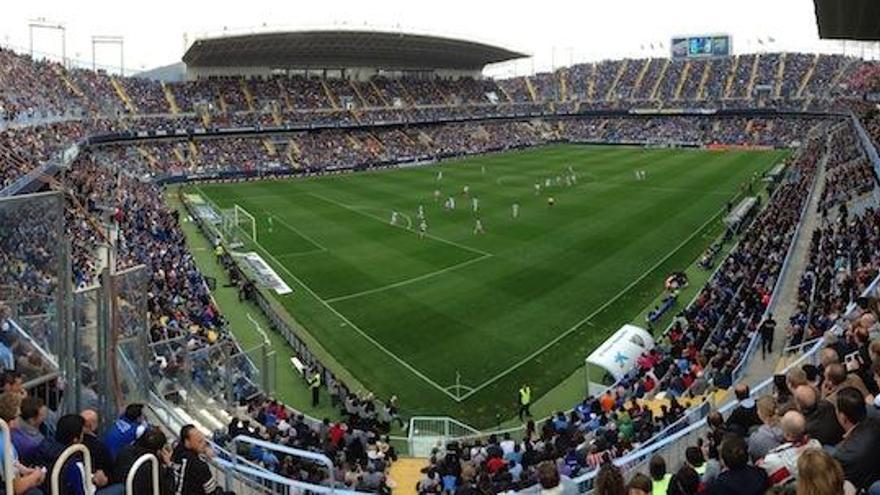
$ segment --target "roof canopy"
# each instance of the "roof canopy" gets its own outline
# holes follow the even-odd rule
[[[183,56],[183,61],[190,67],[264,67],[288,69],[369,67],[392,70],[445,69],[458,70],[481,70],[485,65],[520,58],[527,55],[498,47],[470,41],[422,35],[376,31],[324,30],[264,33],[210,38],[196,40]]]

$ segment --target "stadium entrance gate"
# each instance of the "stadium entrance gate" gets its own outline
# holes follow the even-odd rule
[[[435,447],[444,447],[448,442],[470,437],[481,436],[481,432],[452,418],[446,417],[412,417],[410,421],[408,439],[410,456],[428,458]]]

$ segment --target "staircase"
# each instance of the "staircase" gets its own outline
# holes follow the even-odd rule
[[[615,93],[616,88],[629,63],[629,59],[625,59],[622,64],[621,64],[609,89],[605,96],[606,101],[611,101]]]
[[[733,58],[734,61],[732,67],[731,67],[726,80],[725,89],[722,95],[724,99],[730,98],[730,94],[733,83],[737,70],[739,64],[740,56],[738,55]]]
[[[290,138],[288,142],[286,153],[287,158],[290,163],[292,168],[297,169],[302,168],[299,162],[299,158],[301,155],[301,151],[298,145],[294,139]]]
[[[282,81],[282,79],[276,79],[277,84],[279,91],[279,93],[282,97],[285,103],[286,111],[293,111],[293,106],[290,100],[288,92],[286,87]]]
[[[560,96],[560,101],[568,101],[567,92],[567,82],[566,71],[560,69],[559,74]]]
[[[673,100],[679,100],[681,92],[686,81],[690,70],[691,70],[691,61],[687,60],[684,66],[679,80],[676,86],[674,94]]]
[[[834,77],[828,87],[833,89],[839,85],[840,81],[843,77],[848,71],[850,67],[857,59],[852,57],[851,56]]]
[[[820,55],[816,54],[813,59],[813,62],[805,73],[799,85],[796,95],[798,98],[802,97],[805,89],[812,77],[816,69],[819,59]]]
[[[514,101],[506,90],[503,85],[499,84],[497,84],[497,88],[499,89],[503,96],[509,103],[513,103]]]
[[[67,73],[67,71],[60,66],[55,65],[55,71],[58,76],[71,93],[82,99],[86,99],[85,95],[82,91],[70,78]]]
[[[597,69],[597,64],[593,62],[592,66],[591,73],[588,83],[587,92],[587,101],[595,101],[595,80]]]
[[[698,89],[697,100],[705,100],[705,89],[706,83],[711,73],[712,63],[712,59],[707,59],[704,65],[704,69],[700,81]]]
[[[266,151],[268,156],[273,157],[277,156],[277,148],[272,140],[263,138],[262,143]]]
[[[247,83],[244,79],[240,79],[240,88],[245,98],[246,103],[250,112],[256,112],[256,104],[255,99]]]
[[[160,82],[161,86],[165,98],[170,110],[173,115],[177,115],[180,113],[180,109],[176,102],[176,100],[171,90],[164,82]]]
[[[530,96],[532,102],[538,102],[537,93],[529,77],[524,77],[523,79],[525,82],[526,88]]]
[[[110,80],[111,85],[119,98],[123,103],[127,110],[132,114],[136,114],[137,110],[129,96],[126,92],[124,88],[121,84],[116,77],[111,77]]]
[[[274,124],[279,127],[283,126],[283,118],[278,101],[274,100],[270,102],[270,109],[272,116]]]
[[[774,94],[777,98],[781,97],[782,88],[784,76],[786,56],[786,53],[782,53],[780,57],[779,62],[777,67],[777,71],[775,79],[775,89]]]
[[[746,100],[747,99],[751,98],[753,94],[753,90],[757,76],[758,71],[759,63],[761,55],[757,53],[753,59],[749,82],[747,88],[747,92],[745,96]]]
[[[381,100],[385,107],[390,107],[391,105],[390,103],[376,85],[373,80],[370,80],[370,86],[372,90],[378,97]]]
[[[193,140],[188,141],[188,145],[190,153],[189,158],[190,164],[193,169],[197,169],[199,162],[199,157],[200,153],[199,152],[198,147]]]
[[[357,98],[360,104],[361,108],[366,108],[370,106],[358,87],[351,79],[348,82],[353,91]]]
[[[671,64],[671,59],[664,59],[664,64],[661,70],[661,72],[654,84],[649,97],[649,100],[656,100],[656,96],[660,86],[665,77],[669,67]]]
[[[428,460],[423,458],[412,458],[402,457],[390,465],[389,477],[394,483],[393,493],[396,495],[415,495],[417,492],[417,485],[422,477],[421,470],[428,465]]]
[[[328,101],[330,102],[333,109],[339,109],[339,106],[337,102],[335,97],[326,81],[322,77],[321,82],[323,91]]]
[[[647,72],[654,61],[654,59],[645,59],[645,61],[637,76],[630,94],[630,99],[634,100],[637,93],[641,86],[643,80]]]

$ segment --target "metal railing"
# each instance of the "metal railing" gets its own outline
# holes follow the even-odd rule
[[[77,454],[81,454],[83,457],[84,468],[82,472],[83,491],[87,494],[95,493],[95,488],[91,477],[92,469],[92,462],[89,450],[82,444],[75,444],[66,448],[59,456],[55,462],[51,472],[50,485],[52,494],[58,494],[62,493],[60,489],[60,478],[61,472],[68,460]]]
[[[138,472],[143,465],[149,463],[150,465],[150,473],[152,485],[152,495],[160,495],[159,476],[159,462],[157,457],[153,454],[148,453],[141,456],[137,459],[130,469],[126,477],[125,484],[125,491],[126,495],[149,495],[141,493],[135,494],[134,489],[134,484],[135,478]]]
[[[13,449],[11,439],[11,430],[6,420],[0,419],[0,432],[2,432],[3,438],[3,443],[2,447],[3,451],[3,467],[2,465],[5,490],[6,494],[14,494],[13,483],[14,479],[13,462]]]

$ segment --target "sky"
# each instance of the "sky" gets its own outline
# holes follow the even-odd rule
[[[4,0],[0,22],[0,44],[23,51],[29,51],[29,22],[37,18],[65,25],[67,57],[89,65],[92,61],[92,35],[124,36],[124,62],[127,74],[179,61],[188,43],[199,37],[235,32],[341,27],[362,27],[450,36],[496,44],[532,55],[530,59],[489,67],[486,75],[509,76],[538,72],[569,64],[621,57],[668,56],[669,39],[674,35],[731,34],[734,52],[775,51],[842,52],[858,55],[866,48],[854,42],[819,41],[812,0],[643,0],[581,1],[411,0],[323,0],[315,2],[296,0],[205,1],[201,0],[154,0],[147,2],[96,0]],[[34,51],[58,58],[62,50],[60,31],[37,28],[34,32]],[[121,63],[118,45],[101,44],[96,47],[96,63],[114,71]],[[877,46],[870,46],[865,54],[871,58],[879,55]]]

